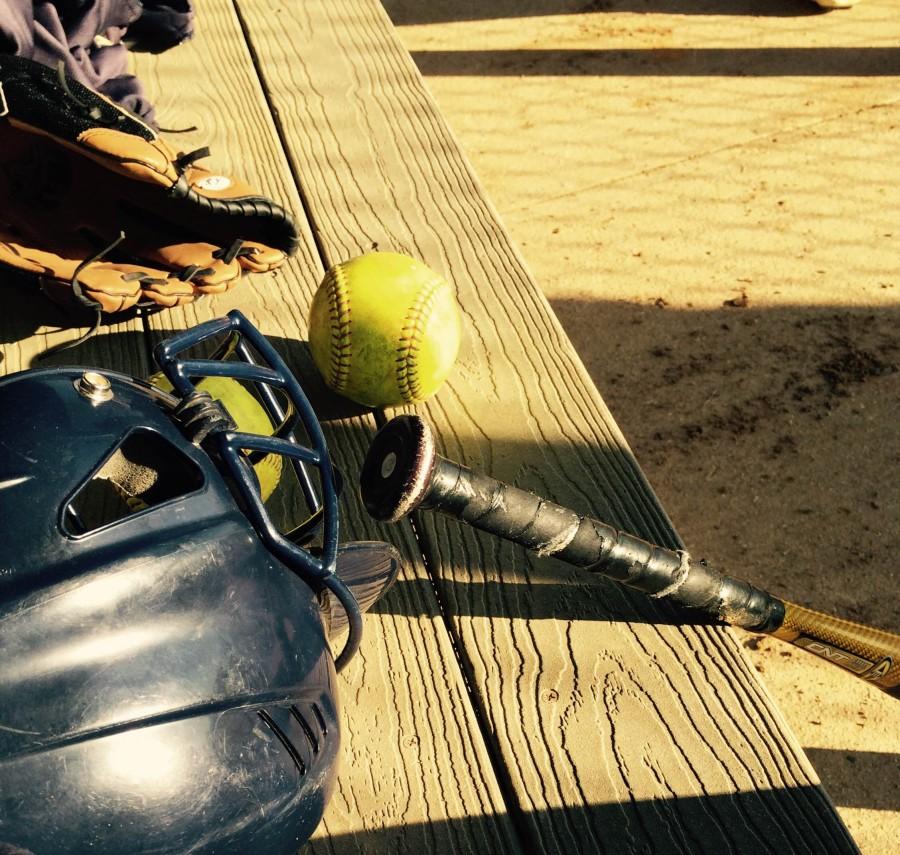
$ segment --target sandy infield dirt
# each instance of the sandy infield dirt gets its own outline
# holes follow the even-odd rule
[[[386,0],[385,4],[449,123],[628,439],[638,460],[691,552],[800,604],[898,631],[900,338],[900,6],[896,0],[865,0],[854,9],[822,12],[809,0],[611,0],[604,2],[553,0]],[[771,639],[743,633],[742,641],[864,853],[895,852],[900,829],[900,703],[813,657]]]

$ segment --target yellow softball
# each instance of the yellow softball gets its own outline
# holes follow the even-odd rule
[[[371,408],[416,403],[434,394],[449,374],[458,353],[461,336],[461,316],[452,289],[440,275],[412,257],[390,252],[372,252],[329,268],[315,295],[311,309],[309,338],[313,359],[330,389]]]

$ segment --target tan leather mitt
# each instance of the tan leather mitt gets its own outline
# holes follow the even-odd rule
[[[35,277],[49,296],[111,314],[139,305],[168,307],[190,302],[199,295],[227,291],[245,271],[265,272],[276,268],[296,249],[298,238],[294,222],[288,211],[235,178],[216,174],[196,164],[210,152],[205,149],[184,154],[173,151],[154,130],[108,100],[59,72],[20,57],[0,55],[0,276],[4,267]]]

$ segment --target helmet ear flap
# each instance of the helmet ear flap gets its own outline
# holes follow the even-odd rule
[[[354,541],[340,544],[337,555],[336,574],[352,594],[363,614],[387,593],[396,580],[401,564],[400,554],[392,545],[380,541]],[[325,614],[329,637],[334,639],[349,626],[347,612],[334,594],[330,592],[324,592],[320,600]]]

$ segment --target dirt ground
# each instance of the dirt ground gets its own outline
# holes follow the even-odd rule
[[[655,490],[692,552],[801,604],[900,632],[898,601],[900,403],[900,89],[900,8],[896,0],[866,0],[851,10],[822,12],[809,0],[493,0],[386,0],[385,5],[492,199],[625,433]],[[894,852],[900,828],[900,704],[820,660],[773,640],[746,634],[743,642],[864,853]]]

